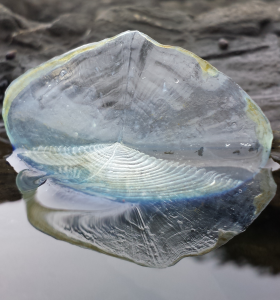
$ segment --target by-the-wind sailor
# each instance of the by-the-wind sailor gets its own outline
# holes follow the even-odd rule
[[[203,254],[221,245],[236,234],[244,230],[258,215],[275,194],[276,187],[269,170],[264,169],[270,153],[272,134],[270,125],[260,109],[246,93],[230,79],[194,54],[181,48],[161,45],[139,31],[128,31],[115,37],[81,47],[53,59],[28,72],[13,82],[6,93],[3,110],[3,115],[8,135],[15,149],[10,161],[19,172],[17,182],[27,202],[29,220],[36,227],[49,234],[72,243],[126,259],[146,266],[165,267],[173,264],[185,256]]]

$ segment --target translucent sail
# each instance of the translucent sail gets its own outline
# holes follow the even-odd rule
[[[115,37],[80,47],[53,59],[27,72],[12,83],[6,92],[3,110],[3,116],[8,135],[15,150],[10,162],[20,171],[17,182],[28,202],[29,220],[42,231],[64,240],[149,266],[164,267],[173,264],[183,256],[203,254],[222,244],[249,225],[275,194],[275,185],[269,171],[264,169],[270,153],[272,134],[269,122],[260,109],[248,95],[228,77],[194,54],[181,48],[162,45],[139,31],[127,31]],[[43,182],[52,191],[43,196],[38,188]]]

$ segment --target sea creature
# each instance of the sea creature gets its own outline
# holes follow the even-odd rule
[[[112,38],[80,47],[53,59],[27,72],[12,83],[6,92],[3,110],[3,117],[9,138],[15,149],[10,161],[19,172],[17,183],[27,202],[29,220],[35,227],[58,238],[132,261],[146,266],[157,267],[170,266],[185,256],[203,254],[221,245],[238,233],[242,231],[254,220],[275,194],[276,187],[269,170],[264,169],[270,153],[272,134],[269,122],[260,109],[248,95],[228,77],[194,54],[182,48],[162,45],[139,31],[127,31]],[[41,191],[47,185],[52,192],[48,202],[41,204]]]

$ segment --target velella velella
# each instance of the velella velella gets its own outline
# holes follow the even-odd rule
[[[264,168],[269,157],[272,139],[270,124],[260,109],[248,95],[228,77],[194,54],[181,48],[161,45],[143,33],[136,31],[127,31],[112,38],[83,46],[51,60],[27,72],[12,83],[6,92],[3,110],[3,117],[9,138],[15,149],[10,162],[15,165],[19,162],[17,183],[26,200],[28,217],[35,227],[55,237],[75,244],[129,260],[145,266],[164,267],[172,265],[185,256],[203,254],[218,247],[243,230],[254,220],[275,194],[276,187],[269,170]]]

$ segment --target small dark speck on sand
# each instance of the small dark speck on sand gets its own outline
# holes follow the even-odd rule
[[[218,43],[219,47],[221,50],[225,50],[228,49],[229,44],[228,40],[227,40],[223,38],[222,38],[220,39],[219,39]]]
[[[11,60],[15,58],[16,56],[17,51],[15,50],[11,50],[7,52],[5,57],[6,57],[7,60]]]
[[[254,151],[258,152],[259,148],[260,148],[260,144],[257,142],[254,146],[250,147],[248,151],[250,152]]]
[[[236,150],[232,153],[235,154],[239,155],[240,153],[240,151],[238,150]]]
[[[196,153],[197,152],[199,156],[203,156],[204,147],[202,147],[198,150],[194,152]]]
[[[166,152],[163,153],[165,154],[174,154],[174,152],[170,151]]]

